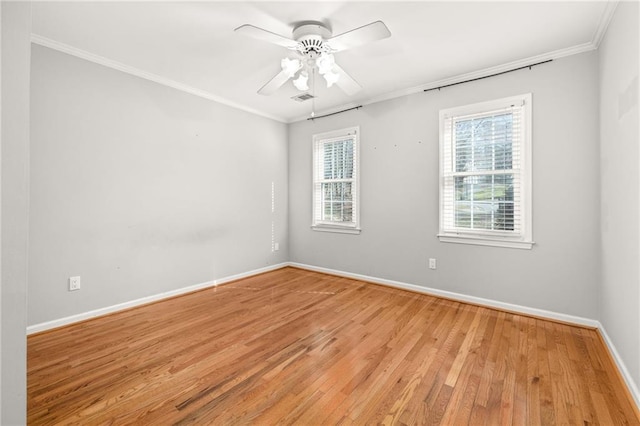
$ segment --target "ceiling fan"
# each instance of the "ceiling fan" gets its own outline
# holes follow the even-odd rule
[[[296,53],[297,57],[293,59],[286,57],[281,60],[281,71],[261,88],[257,90],[259,94],[270,95],[287,82],[297,76],[293,81],[294,86],[299,90],[304,91],[309,90],[308,84],[309,74],[315,75],[316,70],[326,79],[327,87],[331,87],[334,83],[348,95],[352,95],[363,88],[335,62],[334,53],[342,51],[388,37],[392,34],[382,21],[377,21],[335,36],[325,24],[317,21],[305,21],[296,26],[292,32],[292,38],[288,38],[261,28],[248,24],[236,28],[235,32],[284,47]]]

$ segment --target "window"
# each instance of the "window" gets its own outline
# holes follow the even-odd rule
[[[359,210],[358,195],[359,189],[358,148],[358,141],[359,127],[355,127],[332,132],[314,135],[313,140],[313,217],[312,228],[321,231],[348,233],[359,233]]]
[[[530,249],[532,245],[531,206],[531,94],[508,98],[440,111],[440,230],[439,241]]]

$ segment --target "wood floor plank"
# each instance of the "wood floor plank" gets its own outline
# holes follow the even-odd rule
[[[538,363],[538,344],[536,332],[537,328],[535,319],[529,318],[527,325],[527,336],[526,334],[527,346],[526,352],[527,358],[527,371],[526,394],[527,400],[526,404],[527,412],[526,414],[531,424],[542,424],[541,413],[540,373],[541,369]]]
[[[602,424],[640,425],[636,410],[599,334],[594,330],[551,322],[345,278],[289,267],[28,337],[28,424],[311,424],[486,424]]]

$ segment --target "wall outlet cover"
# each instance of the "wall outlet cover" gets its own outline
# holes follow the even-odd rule
[[[80,290],[81,286],[81,277],[79,276],[69,277],[69,291],[73,291]]]

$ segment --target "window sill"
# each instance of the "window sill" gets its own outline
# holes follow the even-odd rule
[[[498,247],[522,249],[526,249],[530,250],[535,243],[532,241],[527,241],[511,240],[498,238],[494,238],[487,236],[475,236],[442,234],[438,234],[439,242],[466,244]]]
[[[356,228],[351,228],[334,226],[324,225],[312,225],[311,227],[313,231],[328,232],[336,233],[351,234],[360,234],[362,229]]]

